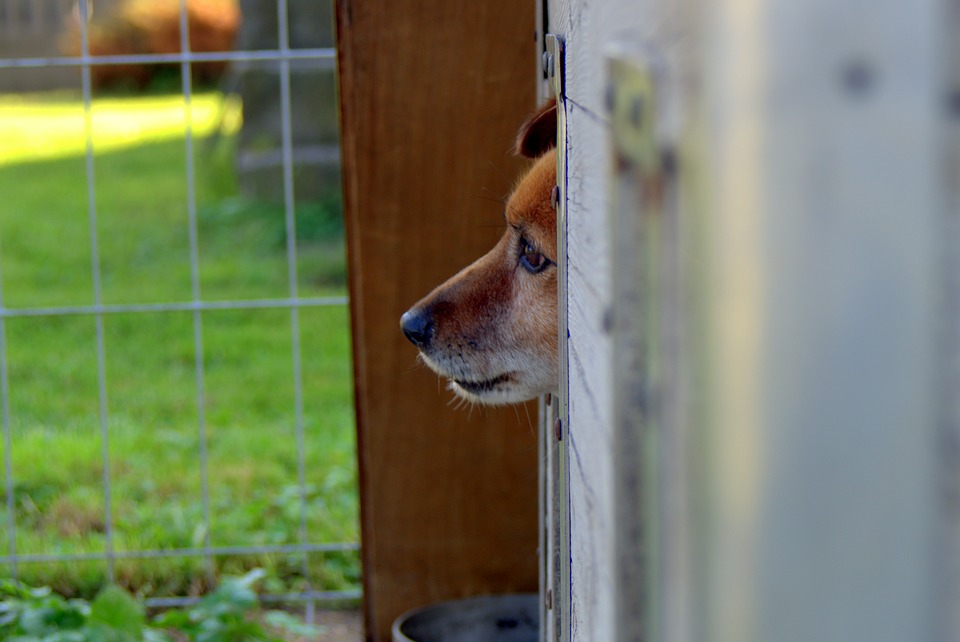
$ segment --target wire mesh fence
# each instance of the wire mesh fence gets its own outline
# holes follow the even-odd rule
[[[102,54],[91,51],[91,1],[79,0],[73,8],[80,49],[72,55],[3,56],[0,73],[71,69],[79,71],[81,149],[73,156],[71,181],[86,212],[86,248],[65,241],[54,252],[87,254],[87,274],[50,274],[51,281],[76,281],[77,286],[58,297],[58,289],[22,278],[24,268],[7,269],[9,240],[0,221],[0,382],[2,408],[6,554],[0,557],[13,577],[23,576],[26,565],[91,565],[102,570],[103,580],[130,584],[133,565],[201,559],[203,568],[185,567],[204,578],[190,585],[158,582],[138,589],[154,607],[187,603],[222,573],[268,559],[292,579],[275,583],[265,600],[306,602],[309,619],[316,603],[357,599],[357,583],[342,578],[356,573],[356,500],[352,457],[332,464],[324,455],[324,416],[331,404],[307,398],[305,381],[348,377],[346,299],[344,283],[317,283],[311,271],[315,263],[304,259],[297,232],[311,233],[297,192],[305,176],[297,172],[292,79],[303,68],[332,72],[336,60],[333,47],[292,47],[288,0],[276,0],[276,47],[193,52],[188,0],[179,0],[178,49],[171,53]],[[270,269],[286,273],[258,288],[259,270],[239,268],[233,277],[203,259],[205,247],[228,257],[231,249],[217,246],[218,230],[243,228],[247,202],[231,195],[226,206],[208,207],[205,164],[211,156],[203,141],[221,131],[231,98],[222,100],[217,126],[200,128],[195,119],[210,97],[197,94],[192,71],[200,63],[223,63],[228,69],[220,89],[235,90],[237,70],[268,67],[278,80],[279,149],[266,156],[278,159],[279,204],[271,211],[278,220],[254,225],[245,235],[274,238],[276,259]],[[109,104],[98,113],[97,69],[163,65],[179,70],[178,109],[182,108],[178,168],[183,215],[176,249],[150,247],[151,239],[122,240],[132,212],[115,213],[112,192],[124,178],[109,167],[131,168],[137,159],[109,159],[101,153],[100,125],[110,118]],[[45,465],[43,455],[25,463],[16,453],[32,426],[40,424],[50,433],[46,446],[51,466],[66,468],[56,451],[97,447],[75,484],[98,489],[85,506],[95,537],[71,530],[36,507],[38,490],[21,481]],[[25,416],[24,378],[41,378],[36,362],[49,337],[56,337],[64,366],[96,373],[64,375],[36,394],[54,405],[67,394],[54,388],[71,381],[93,398],[60,413],[65,430],[84,434],[72,441],[50,427],[58,420]],[[127,514],[154,505],[169,513],[158,528],[182,529],[181,545],[150,546],[137,528],[146,521]],[[341,363],[329,374],[315,358],[325,346],[314,329],[333,325]],[[44,212],[31,211],[17,203],[2,213],[11,229],[31,218],[37,235],[47,233]],[[175,374],[149,370],[148,348],[165,343],[169,331]],[[228,333],[242,319],[259,328],[284,328],[280,339]],[[286,370],[243,359],[268,349],[286,351]],[[194,417],[186,427],[174,416],[139,424],[136,418],[166,415],[165,403],[186,407]],[[222,523],[224,506],[253,502],[246,524]],[[280,434],[264,434],[238,416],[246,413],[267,415],[268,431],[280,426]],[[171,254],[186,266],[140,269],[155,254]],[[319,570],[331,561],[352,568],[331,584]],[[269,469],[275,445],[284,464],[263,477],[254,470],[263,463]],[[0,0],[0,21],[13,19],[19,6]],[[55,532],[32,541],[22,533],[38,524]],[[220,373],[249,370],[240,390]],[[154,381],[176,378],[173,393],[154,393]],[[352,536],[344,541],[315,541],[319,530]],[[155,461],[133,464],[128,455],[161,452]],[[156,191],[134,195],[143,202],[153,201],[166,187],[158,182]],[[54,6],[48,2],[39,18],[54,26]],[[147,411],[137,405],[152,394],[165,396]],[[175,444],[181,460],[175,458],[155,433]],[[340,425],[352,421],[351,411],[337,408]],[[154,499],[165,494],[175,497],[171,508]],[[339,431],[337,440],[351,449],[353,439]],[[316,528],[318,523],[349,522],[346,527]],[[341,496],[329,497],[326,487],[336,487]],[[54,489],[47,505],[59,507]],[[117,249],[133,244],[132,255]],[[242,266],[244,255],[230,258]],[[239,449],[228,457],[220,450]]]

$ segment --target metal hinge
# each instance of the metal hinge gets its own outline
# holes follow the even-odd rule
[[[648,67],[640,65],[634,60],[614,57],[609,60],[610,83],[606,98],[611,120],[612,140],[617,153],[645,174],[653,174],[660,167],[660,155],[655,128],[657,108],[653,74]]]
[[[553,195],[557,217],[558,307],[560,346],[559,365],[560,393],[554,401],[555,426],[561,426],[564,432],[569,431],[569,415],[567,410],[568,378],[566,339],[568,335],[567,327],[566,208],[567,176],[564,43],[563,37],[553,34],[546,34],[542,62],[549,89],[557,104],[557,129],[556,188]],[[552,505],[548,552],[551,569],[547,590],[545,594],[547,621],[542,628],[544,639],[553,642],[567,642],[570,638],[570,606],[571,602],[570,579],[570,529],[568,457],[569,440],[557,438],[553,430],[554,439],[549,440],[547,464],[550,468],[550,500]]]

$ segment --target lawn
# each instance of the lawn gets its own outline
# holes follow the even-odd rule
[[[289,544],[299,542],[302,507],[299,489],[291,312],[284,309],[206,311],[201,314],[203,407],[198,403],[194,317],[190,312],[111,313],[103,317],[104,373],[114,551],[197,547]],[[105,550],[107,518],[104,493],[96,318],[90,315],[10,317],[5,323],[10,435],[12,468],[18,554],[87,553]],[[179,95],[97,99],[92,112],[97,245],[103,304],[169,303],[193,299],[184,134],[185,108]],[[68,94],[0,97],[0,279],[4,306],[12,309],[92,305],[95,300],[87,187],[85,116],[79,97]],[[204,301],[283,298],[290,294],[283,207],[242,197],[233,170],[233,146],[240,109],[214,92],[194,97],[191,115],[195,136],[199,287]],[[348,317],[345,306],[300,309],[307,540],[314,543],[358,541],[357,504]],[[345,294],[344,252],[337,186],[323,202],[298,203],[296,285],[301,297]],[[301,555],[261,555],[217,557],[214,574],[264,567],[273,590],[356,589],[360,578],[357,552],[311,553],[305,578]],[[203,559],[117,560],[116,578],[125,587],[143,596],[197,593],[208,587],[210,575]],[[46,584],[67,595],[92,595],[106,578],[103,561],[20,563],[17,573],[30,584]],[[0,480],[0,555],[10,552],[5,479]],[[201,477],[201,415],[205,429],[209,478]],[[209,529],[204,529],[202,491],[205,482],[209,490]]]

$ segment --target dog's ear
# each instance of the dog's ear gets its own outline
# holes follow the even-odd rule
[[[529,158],[536,158],[556,145],[557,131],[557,108],[555,99],[549,99],[529,117],[521,127],[517,135],[515,146],[515,154]]]

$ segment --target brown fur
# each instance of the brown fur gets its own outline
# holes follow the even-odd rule
[[[519,154],[538,158],[517,184],[506,205],[506,231],[491,251],[424,297],[401,318],[401,329],[420,350],[423,361],[439,374],[451,380],[450,388],[458,395],[472,402],[495,404],[519,402],[556,389],[558,376],[556,216],[550,197],[555,185],[555,154],[549,151],[555,142],[556,116],[551,103],[534,113],[521,129],[515,146]],[[548,261],[542,270],[533,272],[523,258],[540,255]],[[528,244],[534,252],[523,251]]]

